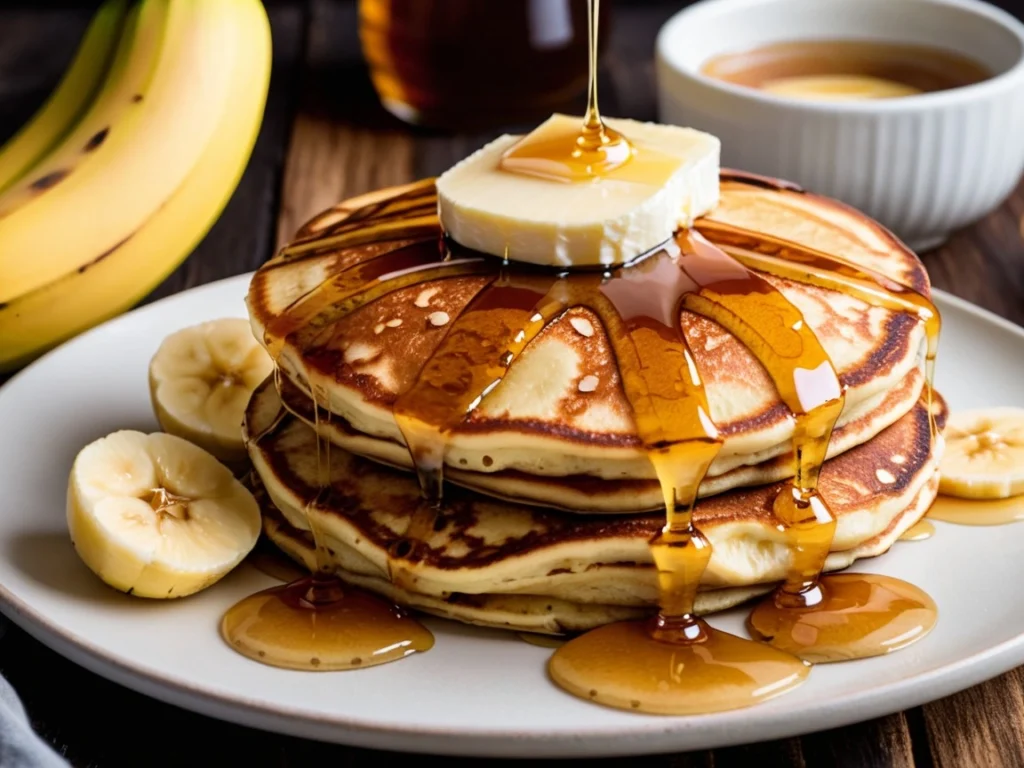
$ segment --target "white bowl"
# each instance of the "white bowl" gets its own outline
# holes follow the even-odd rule
[[[1024,170],[1024,25],[1003,11],[979,0],[703,0],[677,13],[662,27],[656,43],[659,121],[706,130],[722,139],[722,165],[797,182],[808,190],[840,199],[872,216],[915,249],[922,250],[942,242],[955,230],[978,220],[1008,198]],[[775,42],[817,39],[862,39],[937,46],[971,57],[991,70],[995,77],[971,86],[901,98],[843,102],[820,102],[783,97],[705,77],[698,70],[714,55]]]

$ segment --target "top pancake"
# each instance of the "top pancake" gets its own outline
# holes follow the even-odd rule
[[[650,479],[654,474],[642,446],[608,338],[595,313],[576,306],[546,328],[513,362],[502,380],[449,435],[445,464],[464,472],[495,473],[506,471],[552,477],[587,475],[607,479]],[[358,433],[390,442],[404,442],[391,410],[397,396],[408,388],[468,303],[491,281],[487,275],[442,277],[392,291],[332,321],[300,329],[281,347],[279,361],[284,376],[307,393],[315,389],[318,401]],[[345,270],[416,243],[440,241],[432,180],[356,197],[318,216],[301,229],[293,246],[264,266],[253,278],[247,300],[256,339],[272,345],[282,341],[269,332],[290,306],[315,294],[325,281],[343,279]],[[914,387],[856,439],[864,442],[908,411],[920,390],[919,359],[924,340],[924,324],[915,314],[874,307],[843,293],[765,275],[800,311],[828,354],[847,392],[841,426],[892,389]],[[834,201],[754,178],[726,173],[723,177],[721,203],[703,222],[723,222],[817,248],[870,267],[899,282],[928,293],[927,275],[915,256],[878,224]],[[680,323],[706,389],[710,414],[726,441],[708,476],[722,475],[739,465],[754,465],[788,452],[794,423],[766,371],[741,342],[711,320],[683,310]],[[368,221],[379,225],[371,237]]]

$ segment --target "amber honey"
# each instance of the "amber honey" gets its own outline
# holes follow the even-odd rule
[[[921,639],[932,629],[937,619],[937,605],[924,591],[904,581],[887,576],[844,572],[819,577],[813,586],[796,596],[782,590],[756,608],[748,619],[748,626],[753,636],[763,639],[775,647],[814,663],[842,661],[882,655],[899,650]]]
[[[329,671],[368,667],[401,659],[413,653],[428,651],[434,644],[433,636],[426,628],[389,602],[375,595],[342,584],[335,579],[312,576],[249,596],[233,607],[224,617],[222,631],[229,644],[242,654],[269,665],[293,669]]]
[[[529,644],[548,649],[555,649],[560,647],[566,643],[566,638],[556,636],[522,632],[518,633],[518,637],[523,641]]]
[[[922,541],[929,539],[935,534],[935,527],[929,520],[920,520],[908,529],[900,536],[900,540],[913,542]]]
[[[567,111],[585,91],[588,81],[587,55],[588,47],[587,7],[584,0],[500,0],[491,3],[478,0],[359,0],[359,35],[372,80],[384,106],[407,122],[437,127],[469,128],[539,120],[557,111]],[[600,17],[607,20],[609,0],[605,1]]]
[[[927,514],[927,518],[962,525],[1000,525],[1024,520],[1024,495],[992,500],[981,500],[957,498],[940,494],[934,501]]]
[[[951,51],[935,47],[875,41],[825,40],[821,41],[787,41],[715,56],[702,65],[702,73],[715,79],[789,97],[824,100],[850,100],[896,98],[962,87],[989,79],[993,74],[976,61]]]

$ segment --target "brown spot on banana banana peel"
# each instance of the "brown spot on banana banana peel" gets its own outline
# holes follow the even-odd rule
[[[109,133],[109,127],[105,127],[90,138],[82,151],[86,153],[93,151],[103,144]]]
[[[80,266],[77,270],[79,274],[83,273],[96,264],[100,262],[116,251],[128,242],[133,237],[135,233],[133,232],[109,249],[98,256],[94,259]]]
[[[68,176],[69,170],[61,169],[49,173],[33,181],[30,186],[33,191],[41,192],[48,190]]]
[[[29,188],[34,192],[40,192],[47,191],[66,178],[71,172],[67,169],[58,169],[42,176],[31,183]],[[93,151],[103,144],[109,133],[109,127],[105,127],[90,138],[83,148],[83,152],[87,153]]]

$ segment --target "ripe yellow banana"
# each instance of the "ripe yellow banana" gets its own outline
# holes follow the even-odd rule
[[[0,192],[17,181],[60,142],[85,112],[100,88],[109,69],[126,16],[127,0],[108,0],[97,12],[86,31],[72,62],[58,86],[31,120],[0,149]]]
[[[128,309],[158,285],[192,251],[219,216],[236,187],[247,164],[261,124],[269,82],[272,56],[270,26],[264,9],[259,0],[246,0],[235,4],[234,26],[239,46],[229,70],[230,83],[221,118],[197,163],[179,188],[130,238],[106,255],[56,281],[0,307],[0,371],[14,370],[67,338]],[[114,190],[99,187],[96,196],[114,195]]]
[[[168,7],[166,26],[153,77],[137,102],[138,109],[128,110],[72,172],[0,219],[0,303],[9,302],[89,264],[129,240],[184,181],[208,143],[223,114],[233,83],[233,65],[245,40],[239,18],[258,0],[166,0]]]
[[[114,53],[109,71],[95,99],[75,126],[56,146],[18,181],[0,195],[0,218],[5,218],[29,202],[45,196],[48,190],[68,179],[91,159],[112,131],[119,130],[132,112],[140,110],[142,106],[139,96],[144,93],[153,76],[168,18],[167,0],[145,0],[129,10],[122,35]]]

